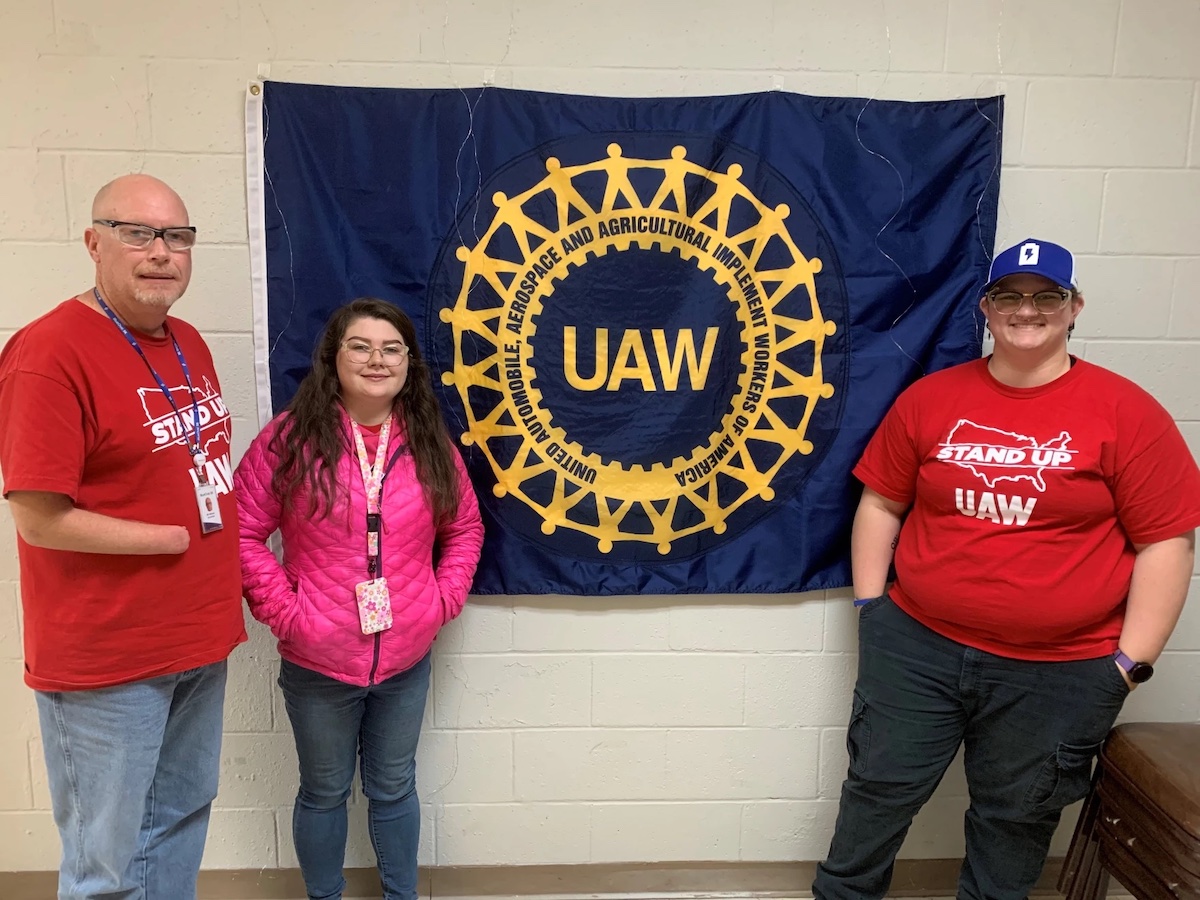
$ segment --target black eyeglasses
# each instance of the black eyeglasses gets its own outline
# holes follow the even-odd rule
[[[151,245],[155,239],[162,238],[167,249],[177,252],[190,250],[196,242],[196,228],[191,226],[181,226],[158,229],[144,224],[105,219],[95,219],[92,223],[111,228],[122,243],[137,248],[144,248]]]

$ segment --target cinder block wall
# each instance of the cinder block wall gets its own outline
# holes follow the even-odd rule
[[[0,27],[0,338],[92,281],[81,239],[94,189],[117,173],[145,169],[177,186],[203,235],[192,287],[176,311],[202,328],[214,348],[241,450],[255,429],[243,170],[243,89],[265,63],[272,78],[349,84],[441,87],[487,83],[533,89],[625,95],[703,94],[770,90],[907,99],[1008,95],[999,235],[1005,244],[1035,233],[1075,248],[1088,301],[1072,349],[1134,378],[1162,399],[1200,450],[1200,53],[1200,4],[1189,0],[675,0],[447,0],[425,3],[216,0],[176,10],[80,0],[3,0]],[[855,624],[844,591],[780,597],[574,599],[517,597],[479,600],[440,638],[420,768],[426,816],[422,861],[435,865],[820,859],[828,844],[845,757],[844,732],[854,668]],[[250,644],[233,655],[221,789],[205,862],[209,868],[294,866],[288,811],[296,780],[290,734],[274,685],[276,657],[270,636],[254,625]],[[0,869],[52,869],[58,856],[31,694],[22,684],[15,537],[6,506],[0,505],[0,850]],[[1154,682],[1130,699],[1127,718],[1200,721],[1200,594],[1197,590]],[[914,829],[904,852],[910,857],[958,854],[964,782],[952,773]],[[365,866],[372,859],[358,804],[349,863]]]

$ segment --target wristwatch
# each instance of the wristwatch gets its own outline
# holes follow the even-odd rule
[[[1146,682],[1153,676],[1154,672],[1153,666],[1149,664],[1135,661],[1118,649],[1113,656],[1116,663],[1125,671],[1131,683],[1138,684]]]

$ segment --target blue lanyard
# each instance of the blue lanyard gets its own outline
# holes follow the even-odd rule
[[[182,431],[186,434],[187,428],[184,420],[170,390],[148,359],[136,339],[126,326],[113,312],[100,295],[98,289],[94,288],[93,293],[103,311],[117,327],[146,365],[172,409],[179,422]],[[182,369],[192,402],[194,439],[187,447],[197,468],[201,470],[205,461],[200,449],[201,432],[199,410],[187,363],[175,335],[170,334],[171,341]]]

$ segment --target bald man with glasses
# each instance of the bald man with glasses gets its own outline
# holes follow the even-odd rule
[[[230,423],[209,349],[197,331],[168,312],[188,287],[196,235],[182,200],[168,185],[147,175],[118,177],[97,192],[84,242],[95,265],[95,284],[18,331],[0,352],[0,471],[17,530],[24,626],[25,681],[36,693],[52,803],[63,846],[59,900],[120,897],[168,900],[193,897],[218,777],[227,656],[246,636],[242,620],[235,503],[231,494]]]

